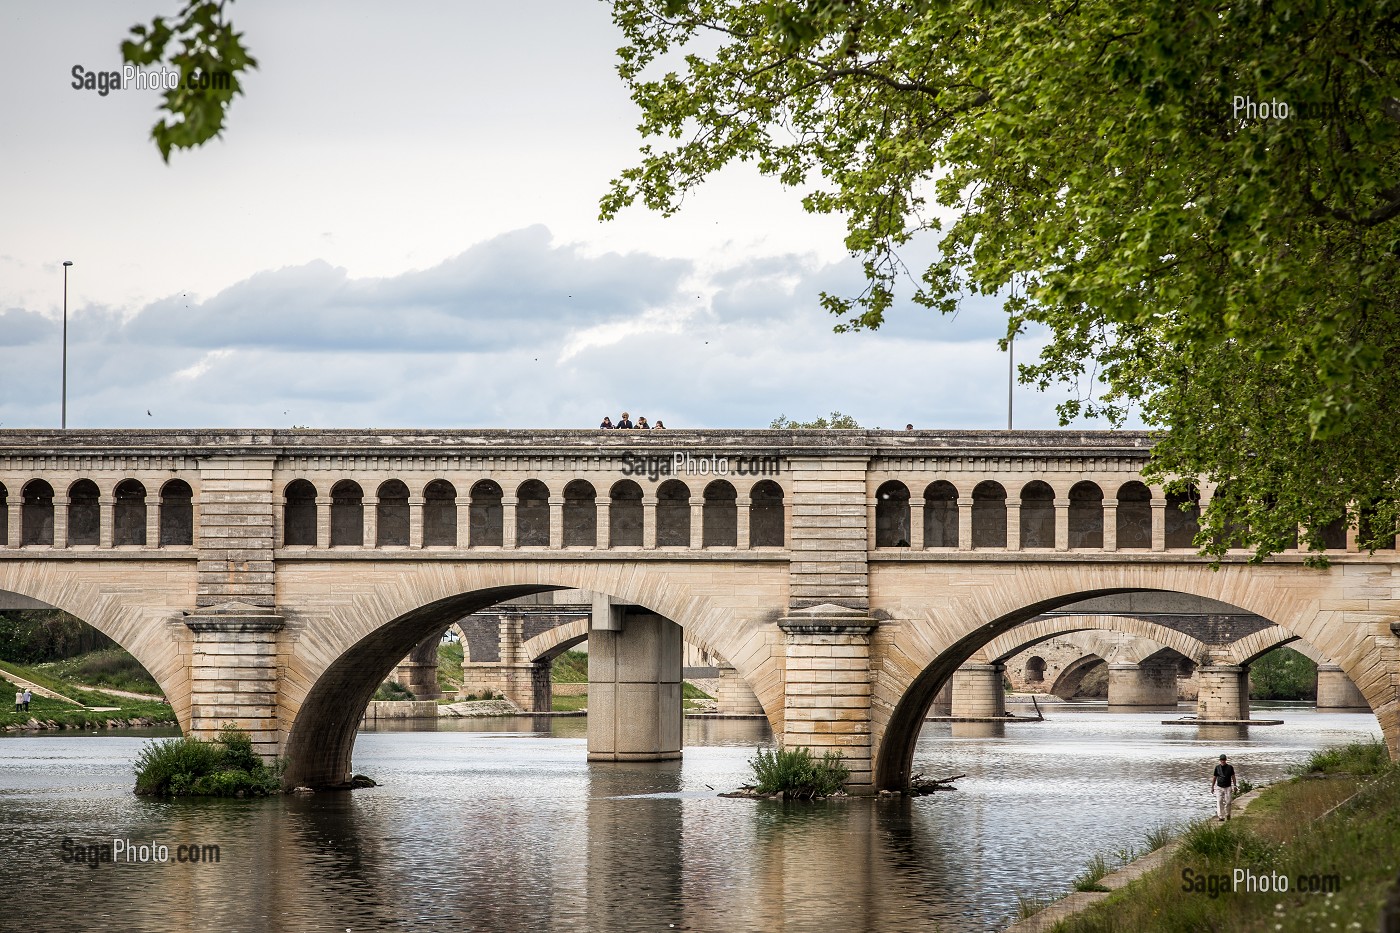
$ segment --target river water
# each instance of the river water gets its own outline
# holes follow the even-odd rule
[[[354,767],[382,784],[362,791],[260,800],[156,801],[133,797],[131,763],[147,738],[129,733],[45,734],[0,739],[0,860],[0,931],[66,930],[375,931],[381,930],[584,931],[975,931],[1000,929],[1016,911],[1017,896],[1064,891],[1092,855],[1140,845],[1150,827],[1210,815],[1209,772],[1221,750],[1231,754],[1242,778],[1258,783],[1277,780],[1314,748],[1380,734],[1374,715],[1286,707],[1253,714],[1287,720],[1282,726],[1205,730],[1160,724],[1178,712],[1111,712],[1101,704],[1075,703],[1047,709],[1047,722],[1000,725],[929,723],[921,739],[915,766],[931,775],[966,774],[955,791],[912,800],[850,799],[804,804],[717,798],[716,793],[742,784],[754,746],[772,741],[766,725],[756,721],[688,720],[683,762],[588,765],[583,719],[448,720],[435,731],[385,730],[360,734]],[[72,846],[109,845],[115,839],[167,846],[169,863],[65,863],[63,839]],[[219,862],[178,863],[181,844],[218,845]]]

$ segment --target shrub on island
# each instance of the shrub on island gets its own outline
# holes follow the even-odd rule
[[[135,791],[137,795],[240,797],[265,796],[281,792],[282,763],[267,765],[255,751],[248,733],[226,724],[216,739],[209,741],[188,737],[149,742],[134,763],[137,776]]]

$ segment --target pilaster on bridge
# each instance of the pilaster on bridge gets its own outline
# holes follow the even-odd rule
[[[1273,623],[1248,649],[1203,666],[1203,707],[1245,711],[1240,674],[1261,649],[1291,638],[1314,647],[1376,713],[1392,751],[1400,750],[1400,562],[1393,547],[1368,554],[1339,546],[1321,571],[1293,551],[1255,565],[1244,552],[1228,554],[1215,570],[1190,542],[1210,495],[1175,497],[1141,478],[1152,440],[1136,432],[618,431],[6,431],[0,431],[0,590],[64,609],[97,627],[132,652],[162,685],[187,733],[209,737],[227,722],[251,731],[261,752],[287,756],[291,782],[334,785],[347,775],[360,714],[376,688],[415,647],[427,652],[434,634],[477,610],[554,590],[582,590],[630,607],[656,631],[648,664],[628,662],[625,636],[614,645],[612,752],[625,753],[632,713],[659,755],[673,750],[674,633],[728,662],[723,677],[744,681],[784,744],[844,755],[856,790],[901,786],[911,772],[915,742],[937,693],[963,664],[1000,663],[987,646],[1017,627],[1093,597],[1156,591],[1216,600]],[[1117,680],[1152,692],[1122,660]]]

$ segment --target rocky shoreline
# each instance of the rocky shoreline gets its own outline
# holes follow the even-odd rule
[[[133,717],[129,719],[111,718],[98,723],[68,724],[54,720],[40,720],[34,717],[24,723],[5,726],[3,731],[7,733],[57,730],[96,731],[100,729],[131,728],[147,728],[168,725],[174,725],[174,721],[165,721],[142,717]]]

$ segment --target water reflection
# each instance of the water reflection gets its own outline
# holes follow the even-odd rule
[[[583,930],[863,931],[996,929],[1014,911],[1017,895],[1064,890],[1092,854],[1138,844],[1151,825],[1206,815],[1213,805],[1206,788],[1213,756],[1228,751],[1245,780],[1273,781],[1315,747],[1379,732],[1373,715],[1292,709],[1268,713],[1286,725],[1220,731],[1162,725],[1160,712],[1133,713],[1076,705],[1056,708],[1045,723],[933,723],[921,738],[914,766],[930,775],[966,774],[958,790],[915,800],[841,799],[818,805],[721,799],[714,792],[743,782],[753,745],[770,740],[763,724],[747,720],[689,721],[683,763],[586,763],[584,719],[444,720],[425,732],[384,724],[357,740],[355,768],[384,782],[373,790],[259,801],[149,801],[130,796],[131,764],[144,739],[116,734],[16,737],[0,740],[0,856],[18,882],[0,886],[0,911],[6,929],[123,929],[576,931]],[[60,862],[62,837],[88,844],[118,838],[219,844],[218,864],[77,866]]]

